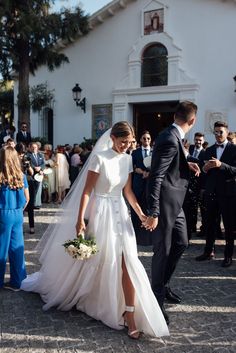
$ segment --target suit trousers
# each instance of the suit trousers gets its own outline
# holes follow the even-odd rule
[[[35,182],[32,180],[28,180],[29,192],[30,199],[27,205],[26,210],[28,213],[29,226],[30,228],[34,228],[34,214],[35,196]]]
[[[12,286],[19,288],[23,279],[26,277],[24,253],[23,225],[23,211],[20,207],[20,209],[6,210],[0,208],[0,288],[3,287],[6,267],[7,258],[9,258],[10,270],[10,282]]]
[[[165,298],[165,285],[169,282],[172,275],[181,256],[188,245],[187,227],[184,213],[182,208],[174,223],[173,227],[171,231],[166,231],[167,227],[166,228],[160,225],[157,228],[152,235],[153,248],[152,267],[151,275],[152,279],[152,289],[155,295],[160,306],[162,306]]]
[[[225,196],[218,197],[214,194],[210,195],[206,195],[206,203],[207,225],[206,244],[205,249],[205,253],[210,254],[214,249],[216,234],[216,227],[217,225],[216,220],[219,213],[222,215],[223,222],[225,230],[225,238],[226,244],[224,254],[226,258],[233,256],[234,245],[235,227],[235,203],[236,199],[235,196],[229,197]]]

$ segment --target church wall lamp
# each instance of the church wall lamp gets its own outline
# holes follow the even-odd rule
[[[234,92],[236,92],[236,74],[233,78],[235,84],[235,88]]]
[[[82,90],[77,82],[73,88],[72,87],[73,100],[75,101],[76,105],[76,106],[80,106],[80,108],[84,111],[82,112],[86,113],[86,98],[81,99],[81,94]]]

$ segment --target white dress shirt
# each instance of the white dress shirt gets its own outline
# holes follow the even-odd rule
[[[221,145],[224,147],[216,147],[216,156],[219,161],[221,157],[228,142],[227,138]],[[217,146],[217,143],[216,144]]]

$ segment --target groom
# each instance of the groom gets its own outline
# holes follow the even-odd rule
[[[197,106],[191,102],[186,101],[179,104],[174,117],[174,123],[160,134],[155,141],[155,147],[152,156],[152,164],[148,184],[147,193],[148,217],[146,221],[143,225],[148,230],[153,231],[152,236],[153,250],[154,254],[152,260],[152,288],[158,302],[168,325],[169,319],[163,304],[165,298],[177,303],[181,301],[180,297],[173,293],[169,287],[169,281],[176,267],[177,263],[188,244],[187,231],[185,217],[182,207],[189,180],[189,170],[192,170],[198,176],[200,172],[198,165],[187,161],[184,149],[182,143],[186,133],[192,128],[196,120]]]

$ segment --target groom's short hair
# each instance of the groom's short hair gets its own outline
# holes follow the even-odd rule
[[[197,113],[197,105],[192,102],[188,101],[184,101],[180,103],[179,104],[175,113],[175,119],[180,120],[184,122],[187,122],[190,118],[191,120],[192,115]]]

